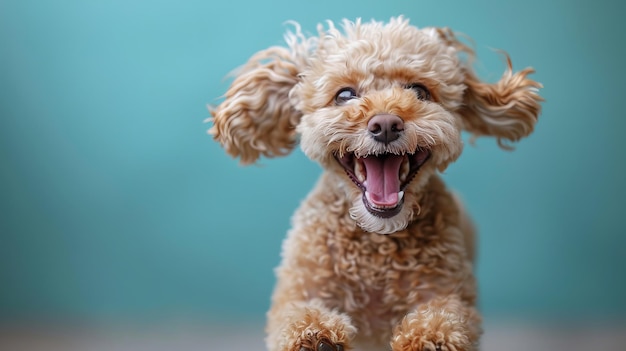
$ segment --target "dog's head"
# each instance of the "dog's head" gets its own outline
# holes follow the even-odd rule
[[[449,29],[430,28],[418,29],[401,17],[392,19],[387,23],[374,22],[365,23],[344,21],[342,32],[329,21],[328,28],[319,27],[319,37],[305,37],[296,24],[296,32],[286,34],[287,47],[273,47],[258,53],[240,70],[221,104],[212,110],[214,126],[209,131],[233,157],[240,157],[243,164],[255,162],[261,155],[271,157],[287,154],[299,141],[305,154],[322,165],[327,171],[337,174],[338,184],[352,203],[351,215],[365,231],[392,233],[406,227],[419,209],[418,194],[432,174],[443,170],[461,154],[463,144],[460,133],[465,130],[477,136],[494,136],[502,147],[507,147],[505,141],[514,142],[531,133],[540,111],[539,84],[526,76],[534,71],[529,68],[513,74],[509,59],[507,69],[499,81],[492,84],[480,81],[471,68],[472,50],[461,42]]]

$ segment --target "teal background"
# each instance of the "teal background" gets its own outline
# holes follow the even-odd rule
[[[624,222],[626,127],[624,108],[624,2],[608,1],[356,1],[142,1],[0,0],[0,319],[4,322],[74,320],[104,322],[126,320],[153,321],[183,319],[218,321],[258,321],[264,318],[274,280],[273,271],[290,216],[321,172],[297,150],[286,158],[262,161],[262,166],[240,167],[206,133],[207,104],[217,102],[228,86],[227,74],[258,50],[281,43],[287,20],[299,21],[307,32],[315,32],[315,25],[327,19],[358,18],[384,20],[403,13],[417,26],[449,26],[474,38],[479,60],[477,70],[484,79],[497,80],[505,65],[493,48],[507,50],[517,70],[532,65],[546,101],[535,134],[521,142],[512,154],[498,149],[492,139],[480,139],[444,175],[450,186],[460,192],[480,229],[478,274],[480,281],[481,307],[487,319],[522,318],[533,320],[578,321],[622,319],[626,313],[626,233]]]

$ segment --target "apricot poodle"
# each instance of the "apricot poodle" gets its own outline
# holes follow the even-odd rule
[[[459,201],[446,187],[438,174],[462,154],[462,130],[477,136],[493,136],[503,148],[532,133],[540,111],[539,83],[528,78],[532,68],[513,73],[511,63],[496,83],[481,82],[472,68],[473,50],[447,28],[416,28],[401,16],[385,22],[344,21],[339,29],[331,22],[318,26],[319,36],[304,35],[297,24],[285,35],[286,47],[272,47],[254,54],[238,71],[221,104],[210,109],[213,124],[209,132],[224,148],[227,153],[249,165],[260,158],[287,155],[298,143],[305,154],[323,167],[324,173],[294,215],[292,227],[285,240],[268,318],[266,345],[272,351],[412,350],[478,350],[482,319],[476,308],[477,292],[473,270],[474,236],[472,224]]]

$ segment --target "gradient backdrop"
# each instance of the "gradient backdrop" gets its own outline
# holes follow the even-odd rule
[[[225,75],[257,51],[281,43],[287,20],[299,21],[308,33],[326,19],[338,21],[345,17],[384,20],[403,13],[417,26],[449,26],[474,38],[480,76],[493,82],[505,68],[494,48],[508,51],[516,69],[533,66],[546,101],[535,134],[521,142],[513,153],[499,150],[492,139],[482,139],[443,175],[463,196],[480,229],[479,273],[482,309],[488,321],[511,318],[541,321],[579,321],[619,319],[626,315],[625,157],[624,66],[624,1],[550,1],[293,1],[64,0],[52,1],[0,0],[0,321],[10,323],[68,320],[101,322],[186,320],[223,322],[263,321],[274,281],[273,268],[279,261],[279,250],[292,213],[321,172],[298,149],[287,158],[263,160],[261,166],[240,167],[206,133],[207,103],[216,103],[229,85]]]

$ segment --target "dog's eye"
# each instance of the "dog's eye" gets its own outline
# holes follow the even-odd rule
[[[339,105],[343,104],[349,100],[357,98],[357,95],[354,89],[350,88],[343,88],[339,90],[335,96],[335,103]]]
[[[418,99],[424,101],[430,101],[431,99],[431,95],[428,89],[423,85],[418,83],[414,83],[407,86],[408,89],[414,90],[416,94]]]

